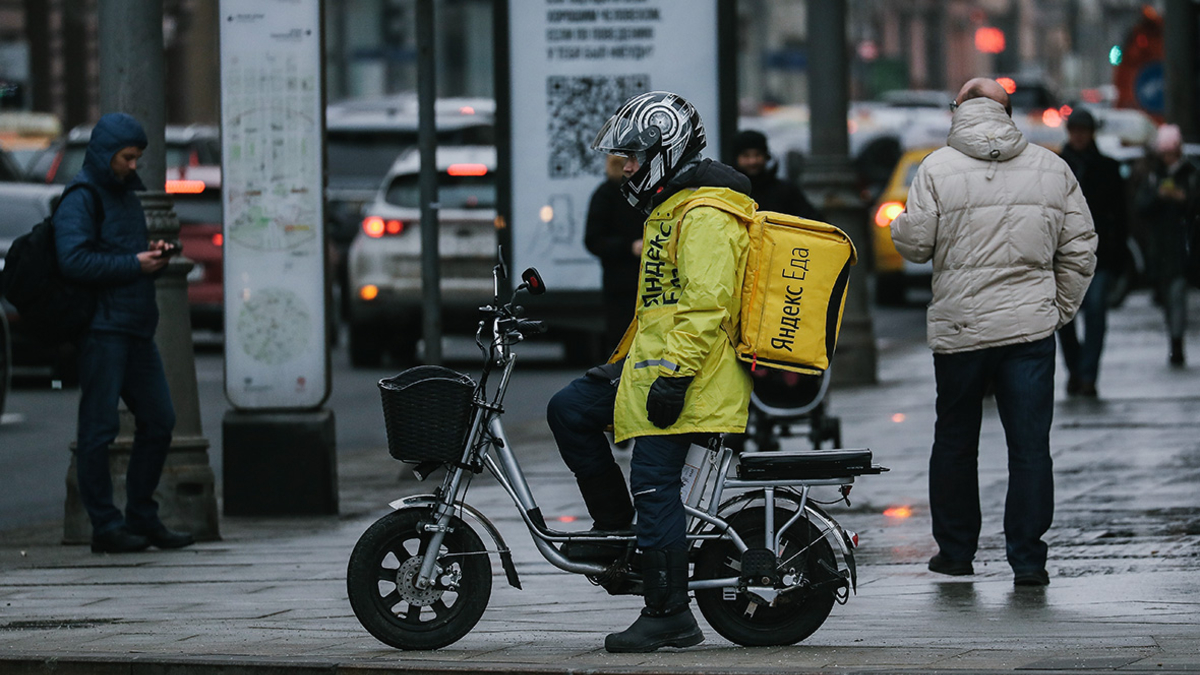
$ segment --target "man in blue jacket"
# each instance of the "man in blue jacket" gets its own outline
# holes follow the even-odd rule
[[[194,543],[192,535],[170,531],[159,519],[153,493],[159,482],[176,419],[161,358],[153,338],[158,320],[154,280],[167,264],[170,247],[165,241],[148,242],[148,228],[137,191],[146,189],[135,170],[148,141],[140,122],[125,113],[104,114],[92,131],[83,167],[72,183],[89,183],[96,191],[68,188],[54,217],[58,261],[64,275],[74,281],[92,286],[99,292],[96,312],[79,345],[80,394],[76,456],[79,492],[93,526],[92,551],[111,553],[141,551],[152,545],[162,549],[183,547]],[[126,506],[124,514],[114,505],[107,448],[119,432],[118,401],[124,400],[137,423],[126,478]]]

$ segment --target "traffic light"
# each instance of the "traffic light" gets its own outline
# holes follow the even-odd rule
[[[977,50],[983,53],[997,54],[1004,53],[1006,46],[1004,33],[1000,28],[984,26],[977,29],[975,33],[975,46]]]

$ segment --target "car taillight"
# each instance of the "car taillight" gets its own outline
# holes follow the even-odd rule
[[[49,184],[53,182],[63,158],[63,153],[61,152],[56,155],[47,171],[45,178],[45,182]]]
[[[165,181],[165,191],[169,194],[201,194],[205,190],[206,184],[201,180],[173,179]]]
[[[448,175],[456,177],[470,177],[485,176],[488,172],[487,166],[483,164],[471,163],[461,163],[450,165],[447,170]]]
[[[1060,111],[1055,108],[1047,108],[1042,112],[1041,119],[1044,124],[1049,127],[1056,128],[1062,125],[1063,117]]]
[[[213,234],[212,239],[213,246],[220,247],[223,245],[223,234],[218,232],[218,233]]]
[[[405,228],[404,220],[392,219],[385,220],[378,216],[369,216],[362,221],[362,228],[365,234],[373,238],[378,238],[388,235],[397,235],[402,233]]]
[[[880,205],[875,215],[875,224],[882,228],[889,227],[891,223],[906,207],[903,203],[895,201],[891,201]]]

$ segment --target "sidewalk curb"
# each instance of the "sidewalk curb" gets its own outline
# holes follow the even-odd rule
[[[501,675],[685,675],[696,675],[696,669],[655,666],[581,667],[559,667],[534,664],[462,664],[449,662],[421,661],[405,664],[306,661],[302,659],[211,655],[183,657],[132,656],[127,657],[41,654],[37,655],[0,655],[0,672],[4,675],[179,675],[336,675],[360,673],[375,675],[459,675],[486,673]],[[879,675],[883,673],[902,673],[906,675],[1012,675],[1012,670],[975,670],[882,667],[876,668],[837,668],[788,671],[790,675]],[[1186,667],[1180,670],[1157,668],[1134,670],[1109,664],[1088,664],[1089,659],[1079,659],[1078,666],[1051,670],[1020,670],[1028,675],[1107,673],[1160,673],[1164,675],[1192,675],[1197,671]],[[703,675],[779,675],[776,668],[704,668]]]

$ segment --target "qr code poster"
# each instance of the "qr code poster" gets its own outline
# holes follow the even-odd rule
[[[509,218],[514,268],[537,265],[551,291],[600,290],[601,263],[584,245],[588,208],[593,193],[604,180],[605,155],[590,148],[597,133],[626,99],[653,89],[673,91],[687,98],[703,115],[711,149],[719,146],[718,0],[508,0],[509,89],[512,152],[511,181],[513,191]]]
[[[624,101],[637,94],[652,90],[650,76],[646,74],[620,76],[553,76],[547,79],[547,139],[549,147],[548,178],[553,179],[576,177],[583,174],[602,178],[606,156],[590,148],[596,133]]]

